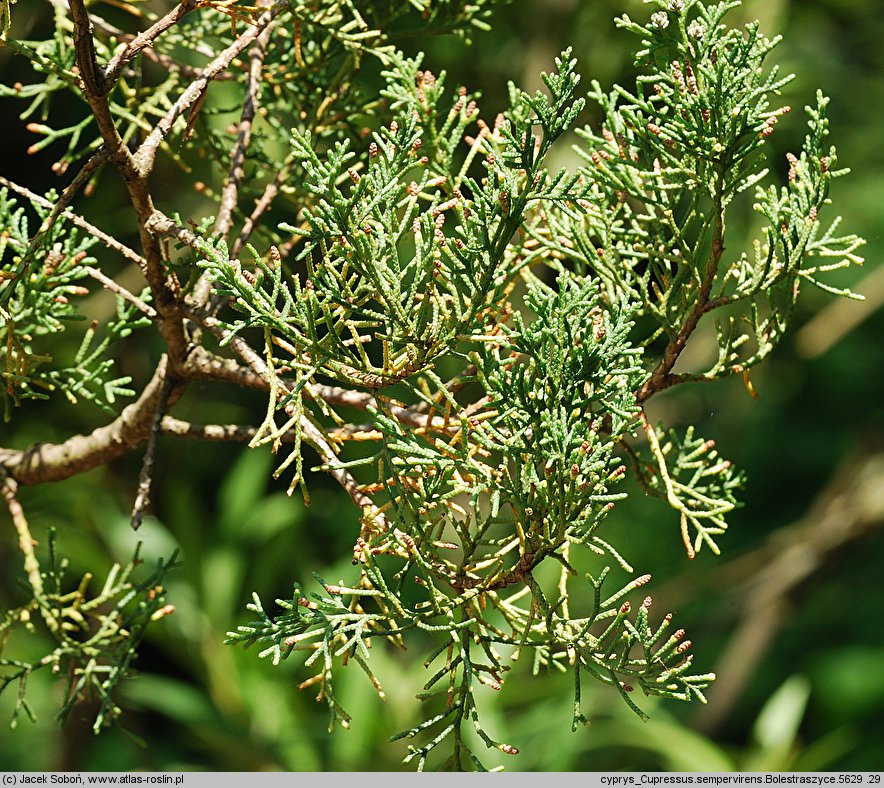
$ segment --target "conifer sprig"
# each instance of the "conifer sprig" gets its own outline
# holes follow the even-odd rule
[[[623,16],[616,24],[637,36],[635,85],[607,90],[592,81],[586,97],[601,110],[601,125],[576,129],[580,166],[548,171],[549,153],[575,127],[585,106],[576,60],[566,48],[533,95],[510,83],[507,104],[490,123],[477,93],[398,51],[401,36],[481,31],[497,0],[180,2],[162,13],[138,11],[139,30],[121,30],[81,0],[51,6],[56,30],[42,42],[15,37],[19,7],[0,3],[0,40],[40,75],[33,83],[0,87],[0,97],[28,102],[20,117],[37,138],[30,150],[58,149],[57,175],[76,171],[65,190],[42,197],[3,178],[0,193],[0,368],[8,417],[21,400],[62,392],[73,404],[85,398],[116,415],[110,424],[57,445],[0,450],[0,479],[24,559],[30,601],[4,617],[0,635],[38,613],[59,647],[37,662],[4,657],[1,690],[19,681],[21,712],[28,675],[43,667],[70,668],[63,715],[91,691],[102,698],[96,731],[120,714],[113,696],[149,623],[168,614],[162,582],[172,558],[142,583],[117,566],[98,596],[62,589],[62,561],[38,561],[16,486],[61,479],[111,461],[147,442],[132,523],[138,523],[150,494],[155,448],[163,434],[236,438],[283,454],[275,471],[305,493],[309,469],[330,475],[352,500],[353,575],[305,591],[298,577],[278,616],[253,597],[250,622],[231,629],[227,639],[275,662],[302,657],[334,728],[351,720],[334,692],[340,670],[355,660],[383,699],[370,648],[430,639],[419,722],[399,735],[416,767],[484,768],[482,747],[515,756],[519,749],[487,729],[479,689],[525,680],[514,666],[574,673],[573,728],[584,722],[580,690],[587,678],[613,687],[641,717],[633,692],[701,703],[713,675],[695,669],[690,640],[636,593],[651,580],[619,545],[616,506],[629,495],[628,477],[673,509],[687,555],[720,550],[743,477],[692,429],[650,424],[647,400],[671,386],[742,375],[768,356],[788,331],[802,284],[854,298],[830,274],[860,260],[858,236],[839,234],[840,219],[824,219],[831,180],[844,174],[828,139],[827,98],[806,107],[808,134],[802,149],[777,164],[766,157],[769,139],[790,111],[778,98],[790,79],[768,63],[779,39],[762,36],[757,23],[731,30],[725,20],[738,1],[656,0],[645,24]],[[252,425],[193,425],[168,415],[197,379],[265,390],[268,404]],[[139,247],[133,250],[81,215],[80,203],[110,168],[123,176]],[[143,386],[113,372],[114,354],[135,329],[151,329],[164,350]],[[84,315],[86,281],[116,294],[117,314],[87,324],[69,361],[48,340]],[[205,174],[193,189],[216,206],[213,216],[186,216],[187,201],[163,192],[155,170],[159,161]],[[704,369],[677,367],[690,340],[700,330],[716,334],[717,358]],[[732,237],[730,215],[742,203],[755,211],[763,226],[744,248]],[[56,124],[57,98],[74,93],[82,114]],[[144,277],[137,293],[122,286],[122,259]],[[138,396],[116,416],[119,396]]]

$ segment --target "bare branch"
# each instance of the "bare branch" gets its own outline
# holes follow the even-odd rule
[[[107,246],[138,265],[142,270],[146,270],[146,259],[132,249],[101,230],[70,209],[61,211],[61,217],[69,221],[98,238]],[[53,203],[41,196],[5,178],[0,175],[0,184],[28,199],[33,203],[46,208],[53,208]]]
[[[142,523],[145,509],[149,503],[153,476],[152,474],[157,440],[163,415],[167,407],[168,399],[171,388],[170,380],[167,376],[164,381],[156,405],[155,412],[152,422],[147,445],[139,478],[139,483],[131,517],[131,528],[136,531]]]
[[[196,346],[189,354],[181,370],[182,374],[191,379],[223,381],[239,387],[251,388],[266,391],[269,387],[267,381],[262,377],[233,359],[224,358],[205,350],[202,346]]]
[[[162,141],[171,130],[176,120],[194,104],[215,77],[230,66],[233,61],[254,42],[263,31],[286,6],[286,3],[277,3],[257,19],[254,25],[249,28],[202,70],[201,75],[192,82],[148,135],[134,156],[138,172],[145,176],[152,170],[157,151]]]
[[[233,220],[233,214],[238,202],[240,184],[244,174],[244,165],[251,139],[253,121],[259,105],[260,89],[265,53],[272,29],[272,22],[264,28],[249,51],[250,65],[246,81],[244,101],[238,128],[238,134],[231,156],[231,166],[221,194],[217,216],[212,233],[227,239]],[[211,282],[207,272],[203,272],[194,289],[193,296],[195,303],[202,306],[208,302],[211,296]],[[269,0],[259,0],[258,5],[267,7]]]
[[[681,376],[672,374],[673,369],[700,320],[707,311],[713,286],[724,249],[724,231],[723,208],[720,202],[715,206],[714,233],[711,251],[703,273],[694,305],[675,336],[669,342],[660,361],[650,377],[636,394],[637,404],[642,404],[655,393],[666,389],[682,381]]]
[[[177,240],[195,249],[198,248],[198,239],[196,235],[190,231],[176,224],[174,221],[159,210],[154,209],[150,216],[146,220],[145,225],[148,231],[153,234],[162,235],[169,235],[173,237]]]
[[[90,266],[84,266],[83,269],[92,277],[101,283],[104,287],[118,295],[136,307],[144,314],[153,319],[157,318],[157,313],[154,309],[139,298],[123,287],[116,281],[108,277],[99,270]]]
[[[152,377],[137,400],[125,408],[117,419],[87,435],[77,435],[60,444],[37,444],[24,450],[0,449],[0,467],[20,484],[29,485],[66,479],[117,459],[148,438],[167,374],[168,359],[163,355]],[[168,398],[169,408],[179,399],[185,388],[185,383],[176,378],[172,383]]]
[[[195,78],[201,74],[200,68],[179,62],[167,55],[157,51],[150,45],[145,45],[140,51],[145,57],[170,71],[176,71],[189,78]],[[91,17],[94,27],[106,35],[112,36],[128,44],[135,41],[137,36],[123,31],[97,15],[92,13]],[[215,53],[208,47],[197,42],[193,43],[193,50],[208,57],[213,57]],[[234,78],[233,74],[226,72],[216,76],[215,81],[230,80]],[[111,78],[105,74],[106,80]],[[119,75],[115,74],[114,79]]]
[[[232,424],[225,425],[211,424],[196,424],[169,416],[165,416],[161,422],[160,428],[163,434],[171,436],[218,442],[223,441],[231,441],[247,443],[251,441],[258,432],[258,427]],[[293,441],[292,435],[284,435],[279,438],[284,443]]]
[[[24,567],[27,574],[31,588],[36,595],[42,595],[43,589],[41,570],[34,551],[35,543],[31,535],[28,523],[21,505],[16,496],[18,486],[16,480],[7,475],[4,470],[0,467],[0,490],[6,501],[18,539],[19,548],[24,557]]]
[[[232,153],[230,170],[222,191],[218,213],[213,230],[214,233],[226,237],[230,229],[233,212],[237,203],[240,183],[244,174],[244,163],[251,139],[252,125],[259,103],[260,87],[265,53],[272,29],[272,24],[268,24],[262,31],[249,51],[250,65],[245,88],[246,92],[238,128],[238,136]],[[202,302],[205,298],[201,299],[197,294],[197,301]]]
[[[239,235],[231,247],[231,257],[237,257],[243,247],[248,241],[263,214],[268,210],[279,191],[280,187],[289,173],[290,162],[286,160],[277,173],[272,182],[268,183],[262,195],[256,203],[255,207],[245,223]]]
[[[102,138],[112,158],[120,168],[125,180],[128,181],[138,176],[132,155],[119,133],[109,107],[106,95],[106,86],[103,74],[97,63],[94,45],[92,24],[84,0],[68,0],[74,27],[74,51],[83,86],[83,92],[95,118]]]
[[[171,361],[176,365],[185,357],[188,347],[183,322],[180,318],[177,299],[170,288],[158,240],[147,229],[146,222],[153,213],[153,203],[147,184],[150,167],[144,168],[137,166],[135,158],[119,134],[107,100],[104,79],[96,64],[91,22],[83,0],[68,0],[74,24],[74,38],[76,61],[83,77],[83,90],[97,123],[102,138],[123,178],[136,214],[145,261],[145,276],[150,287],[159,317],[158,328],[168,348]]]
[[[102,74],[105,85],[112,85],[117,79],[122,68],[144,49],[151,46],[154,40],[165,31],[177,23],[195,7],[195,0],[182,0],[179,4],[149,28],[131,39],[125,48],[119,52],[109,61]]]
[[[181,370],[182,374],[191,379],[214,380],[224,381],[238,386],[269,391],[269,383],[266,377],[232,359],[228,359],[215,355],[201,347],[193,349]],[[377,394],[313,382],[305,386],[304,390],[311,398],[323,400],[330,405],[366,410],[371,406],[377,406]],[[415,429],[451,434],[460,428],[460,424],[438,416],[428,416],[417,406],[407,407],[400,403],[387,401],[388,412],[402,424]],[[332,432],[332,436],[350,437],[358,433],[368,433],[374,430],[373,424],[346,425]],[[224,338],[226,334],[215,319],[203,317],[198,319],[220,338]],[[239,337],[231,341],[242,354],[254,353],[255,357],[261,358]],[[292,381],[280,379],[277,385],[289,391],[294,385]]]
[[[167,415],[161,420],[160,428],[163,434],[172,436],[185,437],[209,441],[226,441],[249,442],[257,432],[257,428],[249,426],[235,425],[218,425],[214,424],[200,425],[178,419]]]

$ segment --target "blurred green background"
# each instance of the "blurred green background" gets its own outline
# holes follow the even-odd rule
[[[839,283],[866,293],[866,303],[836,303],[822,292],[805,292],[794,333],[752,377],[757,402],[739,379],[665,394],[652,403],[651,415],[716,439],[720,452],[749,472],[743,507],[733,515],[721,558],[704,551],[692,564],[686,560],[672,514],[657,502],[634,495],[606,525],[636,567],[654,573],[654,613],[674,610],[693,642],[698,666],[720,673],[708,707],[637,699],[652,719],[642,724],[609,688],[585,687],[584,710],[593,724],[571,735],[571,677],[530,674],[529,665],[518,665],[501,691],[482,697],[486,730],[522,750],[517,760],[489,752],[484,762],[525,770],[745,770],[884,769],[884,425],[884,276],[882,267],[884,204],[884,11],[879,0],[748,0],[730,20],[761,18],[763,31],[785,35],[773,58],[798,76],[783,99],[798,110],[821,88],[831,96],[832,138],[852,175],[835,183],[832,196],[847,230],[867,237],[866,267],[844,273]],[[316,480],[310,509],[269,479],[273,458],[263,451],[165,438],[159,447],[154,511],[136,537],[127,525],[141,458],[135,456],[60,484],[20,491],[37,539],[54,525],[74,579],[88,569],[100,576],[114,560],[127,560],[137,539],[144,539],[147,558],[181,548],[185,562],[168,583],[176,612],[153,627],[137,663],[140,675],[123,685],[124,726],[94,737],[88,705],[77,710],[63,729],[54,720],[64,686],[41,673],[33,678],[29,696],[40,718],[0,733],[0,769],[398,770],[406,748],[386,739],[418,720],[414,696],[425,679],[420,646],[404,653],[375,648],[372,657],[388,698],[383,704],[360,672],[343,670],[339,695],[354,719],[350,730],[328,735],[326,707],[296,685],[309,675],[296,660],[278,667],[222,644],[224,632],[243,620],[252,590],[266,601],[290,594],[292,580],[308,583],[314,570],[331,580],[348,577],[358,517],[345,496]],[[477,34],[471,47],[449,37],[430,41],[424,66],[482,91],[486,118],[504,107],[508,79],[533,90],[559,50],[572,44],[583,76],[607,84],[630,79],[632,37],[613,26],[614,15],[650,12],[639,0],[518,0],[499,11],[492,32]],[[104,415],[59,401],[22,406],[0,430],[0,445],[21,448],[35,441],[59,441],[104,422]],[[256,423],[264,410],[261,396],[208,385],[190,391],[175,413],[201,421]],[[17,105],[2,103],[3,174],[40,190],[32,173],[52,163],[52,149],[28,160],[23,151],[32,141],[16,121]],[[0,512],[0,605],[22,602],[20,557],[6,512]],[[105,177],[87,212],[105,228],[128,226],[118,185]],[[797,111],[777,127],[773,168],[782,176],[785,152],[800,147],[805,123]],[[120,367],[142,380],[149,363],[135,346],[123,350]],[[32,76],[0,49],[0,77],[7,83]],[[5,726],[13,705],[10,691],[0,699],[0,724]],[[211,213],[186,193],[178,210]],[[703,354],[702,335],[688,352]],[[563,144],[559,164],[572,156]]]

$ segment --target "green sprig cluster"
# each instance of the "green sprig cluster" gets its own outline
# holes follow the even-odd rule
[[[636,84],[607,91],[593,81],[586,97],[600,109],[601,124],[576,129],[580,166],[552,173],[546,168],[550,151],[577,123],[586,103],[571,50],[564,51],[533,96],[510,84],[508,106],[489,124],[476,94],[399,52],[401,37],[480,29],[495,2],[298,0],[251,5],[207,0],[189,3],[136,53],[132,36],[81,8],[96,29],[87,61],[71,40],[77,22],[55,7],[56,34],[44,43],[14,40],[3,3],[3,42],[32,62],[42,81],[0,89],[0,95],[31,100],[22,118],[40,117],[34,150],[67,139],[57,172],[98,151],[72,192],[112,161],[124,174],[139,224],[143,255],[121,248],[141,266],[151,290],[121,297],[116,318],[87,330],[73,364],[52,366],[37,340],[82,315],[75,303],[96,238],[71,228],[56,194],[29,200],[42,226],[32,237],[22,208],[0,191],[0,339],[5,389],[11,403],[55,388],[110,408],[130,381],[112,377],[108,343],[154,321],[169,350],[137,422],[140,441],[151,432],[138,501],[148,494],[153,447],[162,429],[244,436],[254,445],[291,446],[275,475],[294,470],[290,491],[302,484],[312,450],[354,501],[352,576],[308,594],[297,580],[279,615],[270,615],[256,595],[248,608],[257,618],[228,633],[228,643],[255,646],[275,663],[301,653],[330,712],[330,728],[350,722],[334,691],[339,670],[354,660],[384,696],[371,664],[371,644],[428,641],[422,722],[398,735],[417,764],[484,768],[474,743],[516,755],[485,728],[478,687],[500,690],[515,662],[574,673],[574,727],[584,721],[580,688],[587,677],[614,687],[640,716],[632,692],[700,702],[713,675],[695,670],[690,642],[668,614],[652,622],[652,598],[632,599],[650,580],[617,545],[616,504],[629,494],[629,477],[675,510],[689,557],[706,546],[716,554],[743,477],[693,430],[652,426],[644,407],[651,396],[682,383],[744,375],[772,351],[789,327],[802,283],[851,297],[826,277],[854,262],[860,240],[820,221],[837,168],[821,93],[807,110],[809,133],[802,149],[772,176],[763,153],[788,108],[776,104],[790,78],[765,65],[778,40],[761,36],[757,24],[729,30],[723,19],[739,3],[659,0],[646,25],[622,16],[617,24],[638,37]],[[38,609],[60,647],[38,663],[1,661],[21,683],[38,667],[72,665],[69,705],[92,688],[103,698],[97,729],[119,712],[111,696],[148,622],[160,614],[165,563],[142,585],[115,571],[95,602],[81,589],[65,595],[52,562],[50,595],[30,566],[34,602],[7,617],[5,628]],[[192,379],[213,378],[269,390],[265,419],[258,428],[191,427],[163,417]],[[191,220],[150,186],[155,152],[207,179],[196,191],[220,204],[218,217]],[[732,248],[728,212],[745,203],[763,225],[747,250]],[[709,328],[718,356],[706,369],[676,368],[691,337]],[[50,123],[55,93],[70,89],[86,100],[83,120],[61,129]],[[218,98],[210,83],[243,80],[242,102]],[[91,610],[98,635],[69,637]],[[349,423],[353,410],[368,414],[367,424]],[[157,66],[157,76],[145,80],[145,60]]]
[[[91,323],[85,331],[78,351],[69,364],[59,364],[53,356],[49,339],[67,328],[70,323],[85,320],[75,302],[90,292],[82,283],[89,276],[84,268],[97,262],[89,253],[99,240],[65,223],[56,223],[34,243],[31,237],[26,211],[4,188],[0,190],[0,226],[6,228],[0,235],[0,258],[10,263],[3,275],[0,296],[0,373],[6,420],[11,419],[11,407],[23,399],[46,399],[53,391],[62,392],[73,403],[82,398],[111,413],[117,397],[133,395],[130,376],[111,377],[114,363],[108,352],[110,345],[149,323],[134,307],[118,298],[116,318],[108,322],[98,339],[98,323]],[[33,207],[41,223],[50,214],[43,204],[34,202]],[[58,197],[51,192],[46,199],[51,202]]]
[[[855,261],[856,238],[820,232],[818,220],[834,170],[835,150],[825,148],[825,99],[809,112],[811,131],[800,157],[790,156],[787,187],[764,189],[763,147],[786,108],[769,108],[788,80],[761,65],[778,41],[761,37],[756,26],[728,31],[721,19],[734,4],[663,3],[647,25],[618,21],[643,39],[637,88],[606,93],[594,82],[589,95],[605,112],[602,129],[579,129],[586,166],[552,177],[539,169],[550,144],[574,122],[583,104],[573,98],[577,80],[567,51],[544,81],[550,94],[529,96],[511,86],[512,106],[493,127],[467,138],[468,154],[458,157],[449,139],[471,120],[464,90],[451,111],[443,108],[442,80],[419,70],[419,62],[400,61],[387,75],[395,121],[374,135],[366,162],[341,145],[321,157],[307,136],[295,133],[292,152],[303,163],[315,201],[289,230],[309,239],[301,256],[309,277],[283,303],[242,294],[236,307],[251,313],[238,329],[257,323],[284,336],[295,358],[316,360],[300,374],[376,390],[397,384],[429,415],[425,429],[405,424],[385,396],[370,409],[382,441],[378,452],[345,467],[377,468],[375,511],[366,513],[354,557],[362,564],[356,587],[338,634],[324,613],[298,611],[296,627],[266,616],[230,635],[232,642],[299,642],[321,636],[325,676],[330,673],[329,655],[355,654],[371,632],[397,639],[414,625],[449,633],[427,663],[446,655],[421,697],[444,706],[402,737],[425,740],[409,750],[420,766],[442,741],[454,741],[447,765],[482,764],[460,734],[468,719],[485,745],[512,753],[483,730],[473,690],[476,682],[500,686],[509,663],[529,647],[540,665],[571,666],[579,695],[581,674],[612,684],[626,697],[635,682],[648,694],[699,699],[711,675],[694,674],[681,631],[668,639],[648,622],[649,596],[632,619],[630,602],[615,604],[647,576],[600,602],[607,569],[586,579],[595,590],[595,610],[570,612],[575,545],[608,555],[631,572],[628,562],[598,531],[618,499],[627,456],[638,481],[679,513],[684,546],[692,558],[705,544],[716,553],[743,478],[706,440],[652,428],[640,407],[654,391],[680,382],[743,373],[767,355],[787,328],[801,279],[818,284],[817,274]],[[751,259],[724,252],[728,205],[755,186],[757,211],[770,221]],[[718,326],[720,361],[707,372],[673,373],[674,362],[705,313],[726,307],[730,317]],[[447,386],[435,371],[448,357],[471,363]],[[559,565],[562,577],[553,589],[540,567],[550,561]],[[837,258],[835,265],[811,267],[804,262],[816,254]],[[406,608],[417,584],[428,596],[413,610]],[[520,281],[525,307],[512,307]],[[545,283],[544,267],[556,270],[555,282]],[[396,556],[403,565],[396,572],[384,556]],[[330,677],[319,692],[330,699]]]
[[[13,686],[17,690],[12,719],[14,728],[22,712],[33,720],[34,713],[27,699],[27,683],[35,673],[45,669],[66,678],[63,704],[57,716],[63,723],[78,703],[90,699],[98,703],[93,729],[97,733],[115,722],[123,712],[115,700],[118,683],[129,675],[145,630],[153,622],[173,611],[166,602],[165,577],[176,561],[174,554],[168,561],[160,560],[154,570],[141,579],[135,579],[136,569],[142,562],[139,558],[140,545],[127,565],[113,564],[99,592],[90,594],[91,574],[86,573],[73,590],[66,580],[67,560],[57,556],[55,530],[49,530],[48,558],[43,566],[37,559],[30,580],[31,601],[20,607],[3,611],[0,621],[0,693]],[[3,651],[10,634],[17,629],[34,635],[44,633],[53,643],[53,648],[41,657],[25,661],[4,657]]]

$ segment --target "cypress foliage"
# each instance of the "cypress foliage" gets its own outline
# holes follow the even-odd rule
[[[58,646],[36,662],[0,656],[1,688],[19,686],[17,711],[27,711],[26,681],[46,666],[69,676],[62,717],[92,691],[101,699],[96,732],[119,715],[113,688],[128,671],[146,626],[170,612],[163,583],[174,556],[136,582],[137,555],[92,597],[85,581],[68,593],[52,539],[48,564],[36,554],[17,488],[73,476],[147,444],[131,522],[137,529],[150,498],[154,448],[165,433],[270,445],[278,459],[275,473],[308,498],[311,473],[329,473],[353,501],[353,571],[344,582],[299,578],[277,613],[254,596],[248,624],[232,625],[226,638],[274,661],[301,658],[329,712],[331,730],[350,721],[334,692],[340,668],[354,661],[383,696],[369,647],[431,638],[421,724],[400,734],[416,767],[484,768],[467,730],[488,747],[517,754],[485,729],[477,687],[500,689],[516,659],[574,673],[574,728],[585,722],[579,694],[586,679],[610,685],[641,716],[632,692],[700,702],[713,675],[695,666],[690,639],[639,590],[651,581],[618,545],[616,510],[629,475],[672,511],[673,533],[691,559],[705,547],[717,554],[744,477],[705,438],[650,423],[644,406],[672,386],[749,375],[789,331],[795,302],[805,285],[856,298],[830,283],[829,273],[856,262],[861,241],[828,215],[829,182],[845,173],[827,139],[826,99],[821,93],[805,110],[808,133],[802,150],[771,163],[767,142],[790,108],[779,104],[779,91],[792,79],[767,62],[779,39],[724,22],[738,2],[655,0],[647,21],[615,20],[635,36],[636,84],[584,90],[572,50],[563,51],[533,96],[510,84],[508,109],[487,120],[471,87],[453,86],[396,46],[403,35],[472,34],[488,25],[495,2],[338,0],[241,3],[185,0],[155,18],[138,11],[139,33],[120,30],[78,0],[54,7],[55,32],[44,41],[17,38],[17,23],[38,0],[0,5],[0,42],[33,65],[33,83],[0,86],[0,97],[25,103],[20,115],[37,138],[32,151],[63,142],[55,171],[75,173],[64,191],[43,195],[0,177],[0,374],[7,421],[23,400],[58,397],[94,403],[114,418],[107,426],[39,451],[0,448],[0,479],[22,550],[31,602],[4,615],[0,637],[39,618]],[[170,412],[194,380],[215,380],[268,392],[257,426],[183,423]],[[108,169],[122,175],[138,235],[135,249],[73,209],[78,194],[98,188]],[[187,216],[155,175],[160,159],[185,170],[211,161],[212,182],[193,185],[218,207],[215,216]],[[115,370],[114,347],[134,332],[157,334],[165,350],[142,390]],[[59,332],[82,326],[81,298],[98,288],[114,292],[119,306],[112,320],[88,322],[76,357],[66,364],[52,352]],[[718,356],[707,369],[675,368],[700,323],[715,325]],[[728,235],[728,211],[749,201],[762,229],[745,250]],[[582,165],[553,173],[546,165],[548,154],[573,131]],[[65,129],[52,126],[60,93],[80,98],[82,119]],[[141,270],[142,290],[133,293],[120,281],[123,262]],[[578,126],[586,101],[598,106],[601,125]],[[626,584],[610,582],[614,565],[630,574]]]

